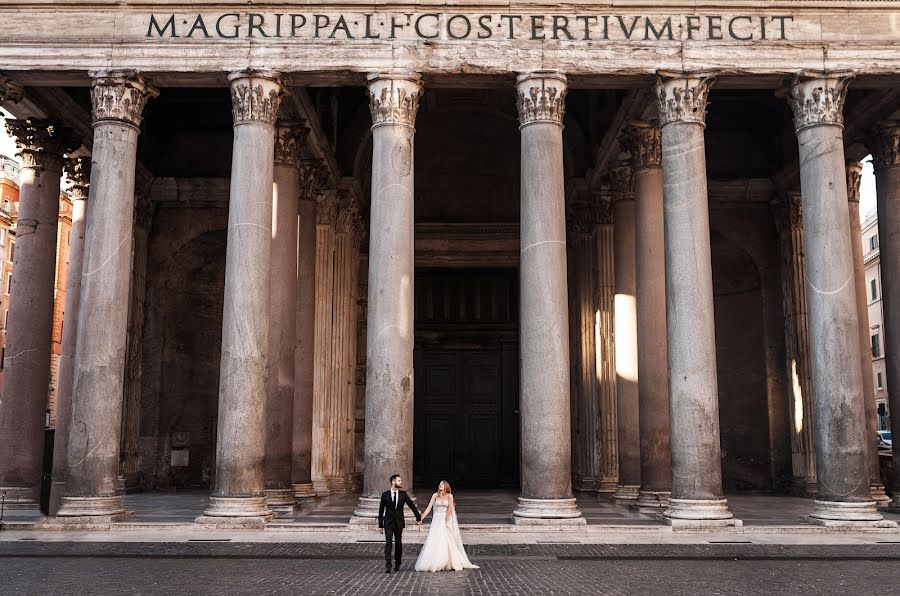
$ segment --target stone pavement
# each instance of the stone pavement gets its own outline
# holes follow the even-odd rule
[[[894,594],[900,561],[900,544],[844,546],[773,546],[734,544],[698,545],[574,545],[566,544],[469,546],[471,557],[481,569],[423,575],[411,571],[419,546],[410,545],[402,571],[388,575],[383,572],[380,544],[237,544],[205,543],[179,544],[125,544],[10,542],[0,544],[0,585],[4,594],[229,594],[266,593],[374,595],[387,594],[526,594],[530,595],[581,594],[703,595],[708,594]]]

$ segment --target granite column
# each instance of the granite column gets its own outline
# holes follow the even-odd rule
[[[559,72],[539,71],[518,76],[516,87],[521,139],[520,303],[520,346],[521,496],[513,515],[516,523],[541,523],[556,522],[585,523],[572,495],[571,468],[571,438],[568,329],[563,151],[562,133],[567,79]]]
[[[3,386],[0,398],[0,433],[4,446],[0,464],[0,491],[6,491],[5,507],[37,509],[39,505],[50,365],[60,188],[64,154],[75,148],[67,132],[45,120],[9,120],[6,128],[16,139],[22,161],[14,259],[7,323]]]
[[[281,100],[282,86],[277,73],[247,70],[230,74],[234,137],[231,175],[219,396],[215,486],[200,522],[250,524],[259,525],[272,517],[265,495],[266,406],[267,399],[272,230],[273,173],[276,120]]]
[[[363,491],[354,516],[368,520],[377,517],[379,499],[392,474],[400,474],[408,489],[412,489],[413,404],[414,222],[414,149],[415,119],[423,89],[419,75],[393,75],[373,74],[368,77],[368,94],[372,119],[373,154],[369,244],[366,393],[365,468]]]
[[[900,436],[900,366],[900,121],[890,121],[879,124],[868,142],[869,148],[872,152],[876,184],[878,216],[878,230],[880,242],[881,275],[884,314],[886,371],[888,383],[893,383],[894,389],[889,391],[889,402],[892,436]],[[900,441],[893,441],[893,458],[894,474],[891,489],[892,495],[889,511],[900,512],[900,456]]]
[[[270,509],[291,512],[296,504],[292,482],[292,448],[294,413],[295,340],[296,324],[298,194],[299,190],[299,156],[307,130],[294,123],[279,122],[275,131],[273,177],[270,308],[269,312],[268,371],[266,410],[265,492]]]
[[[859,206],[862,165],[856,160],[846,160],[846,175],[851,242],[853,261],[853,271],[859,334],[860,369],[862,377],[863,396],[867,439],[875,438],[877,429],[875,395],[872,361],[872,352],[868,348],[870,344],[868,308]],[[878,508],[886,508],[890,501],[880,477],[880,468],[877,441],[867,440],[867,456],[870,484],[870,493]]]
[[[49,515],[57,515],[65,489],[69,432],[72,408],[72,392],[74,381],[75,357],[81,289],[81,281],[86,226],[87,204],[91,166],[90,157],[70,158],[64,166],[67,177],[71,184],[70,193],[72,200],[72,223],[69,240],[69,256],[64,311],[66,315],[62,337],[61,354],[58,377],[57,424],[54,440],[51,493],[50,498]]]
[[[659,513],[666,507],[671,490],[670,422],[667,366],[666,270],[664,232],[663,173],[661,158],[661,131],[657,125],[635,120],[625,130],[622,143],[631,155],[635,198],[634,216],[637,340],[637,364],[633,372],[637,386],[640,464],[640,489],[634,507],[647,513]]]
[[[669,386],[672,492],[664,515],[667,522],[677,526],[723,526],[736,524],[722,494],[721,461],[711,258],[705,153],[705,114],[712,77],[703,73],[660,73],[656,87],[661,128],[661,151],[664,187],[664,228],[665,232],[667,351]]]
[[[120,496],[117,492],[124,386],[134,216],[136,152],[142,111],[147,100],[157,94],[139,74],[122,72],[100,72],[93,76],[91,91],[94,135],[89,205],[86,225],[80,301],[78,312],[74,381],[68,445],[68,460],[65,493],[57,515],[78,522],[78,518],[89,516],[94,519],[121,519],[125,513]]]
[[[842,110],[850,77],[823,73],[795,74],[788,98],[793,113],[798,142],[802,200],[812,388],[818,493],[811,519],[825,525],[877,525],[881,519],[870,493],[867,444],[874,437],[867,437],[864,406],[856,293],[854,289],[853,241],[847,210]]]

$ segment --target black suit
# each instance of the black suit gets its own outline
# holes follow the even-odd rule
[[[421,516],[418,510],[406,492],[402,490],[398,490],[396,506],[392,498],[391,491],[387,490],[382,494],[379,508],[378,523],[379,528],[384,528],[385,546],[384,550],[386,565],[390,568],[392,543],[394,543],[394,556],[395,566],[399,568],[402,558],[402,532],[405,525],[403,510],[404,504],[410,507],[417,520],[421,522]]]

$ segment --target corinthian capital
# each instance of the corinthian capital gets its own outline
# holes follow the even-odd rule
[[[613,203],[621,201],[634,200],[632,169],[627,160],[623,160],[610,170],[609,177],[611,196],[611,200]]]
[[[64,154],[72,151],[80,145],[74,138],[69,130],[58,127],[45,120],[33,119],[7,119],[6,126],[10,135],[15,136],[20,155],[26,167],[40,167],[54,165],[61,168]]]
[[[873,156],[873,165],[876,170],[892,167],[900,166],[900,121],[889,121],[880,123],[873,132],[866,143]]]
[[[849,83],[853,75],[849,73],[806,73],[795,74],[787,98],[793,112],[796,132],[817,125],[828,125],[843,126],[843,107]]]
[[[65,174],[71,184],[71,193],[74,199],[87,199],[90,184],[91,162],[91,157],[68,158],[63,165]]]
[[[298,167],[300,158],[309,129],[294,122],[279,122],[275,130],[274,162],[288,165]]]
[[[631,121],[622,133],[621,142],[624,148],[630,153],[632,166],[634,171],[650,168],[661,168],[661,131],[659,127],[651,123],[642,121]]]
[[[567,93],[567,79],[562,73],[551,71],[538,71],[519,75],[516,82],[517,100],[517,106],[521,127],[537,122],[543,122],[562,125],[565,109],[565,97]]]
[[[371,74],[367,77],[367,90],[372,121],[372,128],[384,125],[402,125],[414,127],[416,116],[423,90],[421,77],[416,74],[395,75]]]
[[[862,168],[861,164],[854,160],[846,160],[845,168],[846,174],[847,191],[848,195],[848,201],[852,202],[859,203],[860,199],[860,183]]]
[[[321,162],[321,160],[308,160],[300,163],[299,196],[301,200],[316,200],[321,190],[327,185],[329,176],[326,168]]]
[[[92,78],[91,96],[93,109],[92,114],[94,124],[111,121],[126,123],[136,127],[140,125],[143,110],[148,100],[159,95],[158,91],[149,85],[140,73],[120,71],[100,71],[91,74]]]
[[[613,222],[613,211],[610,197],[608,193],[600,192],[593,192],[588,204],[591,220],[596,225],[611,225]]]
[[[257,122],[274,126],[283,93],[283,88],[278,74],[270,71],[244,70],[231,73],[228,77],[230,84],[232,104],[233,124],[237,125],[250,122]]]
[[[0,76],[0,103],[7,102],[18,103],[24,96],[24,87],[3,76]]]
[[[317,225],[329,226],[333,227],[336,226],[338,213],[341,206],[341,201],[337,191],[329,191],[319,195],[316,213],[316,221]]]
[[[714,76],[707,72],[679,72],[659,71],[655,88],[661,127],[676,122],[696,123],[705,126],[705,118],[708,102],[708,95],[714,81]]]

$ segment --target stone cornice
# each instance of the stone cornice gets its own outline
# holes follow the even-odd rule
[[[633,187],[633,182],[632,169],[628,161],[621,161],[609,171],[609,182],[611,194],[611,202],[614,203],[621,201],[633,201],[635,198]]]
[[[3,76],[0,76],[0,103],[7,102],[18,103],[24,96],[24,87]]]
[[[797,133],[807,128],[819,125],[843,126],[843,107],[849,83],[854,75],[845,72],[825,73],[802,72],[794,75],[787,98],[794,115],[795,129]]]
[[[541,122],[562,125],[565,112],[565,101],[568,85],[565,75],[555,71],[537,71],[519,75],[516,84],[517,97],[516,102],[521,127],[534,123]]]
[[[274,162],[292,166],[299,167],[300,163],[300,158],[309,130],[309,129],[295,122],[278,122],[275,131]]]
[[[231,91],[233,124],[238,125],[245,123],[260,123],[274,126],[276,121],[283,94],[283,87],[278,74],[270,71],[244,70],[231,73],[228,77]]]
[[[367,91],[372,122],[372,128],[385,125],[401,125],[414,127],[416,116],[423,90],[421,78],[416,74],[393,75],[377,74],[370,74],[367,79]]]
[[[74,200],[84,199],[88,198],[89,192],[91,169],[91,159],[88,155],[82,157],[70,158],[65,161],[63,165],[65,174],[71,184],[70,191]]]
[[[858,204],[860,200],[860,183],[862,168],[861,164],[854,160],[847,160],[845,169],[847,186],[848,201],[854,203]]]
[[[900,121],[881,122],[872,133],[867,141],[867,147],[872,152],[873,160],[873,165],[876,171],[885,168],[900,166]]]
[[[71,152],[80,145],[72,136],[68,130],[56,126],[45,120],[33,119],[7,119],[6,126],[10,135],[16,137],[16,142],[25,167],[40,167],[53,166],[61,168],[65,153]]]
[[[634,171],[651,168],[661,168],[661,129],[653,123],[641,121],[631,121],[623,131],[621,138],[622,146],[630,153],[632,167]]]
[[[136,127],[140,125],[143,110],[148,100],[159,95],[158,91],[149,85],[140,73],[129,71],[99,71],[90,73],[92,78],[91,96],[92,102],[92,116],[94,124],[111,121],[129,124]]]
[[[680,122],[700,124],[705,126],[705,118],[708,102],[708,95],[714,81],[714,75],[709,72],[682,72],[658,71],[655,90],[661,127],[671,123]]]

